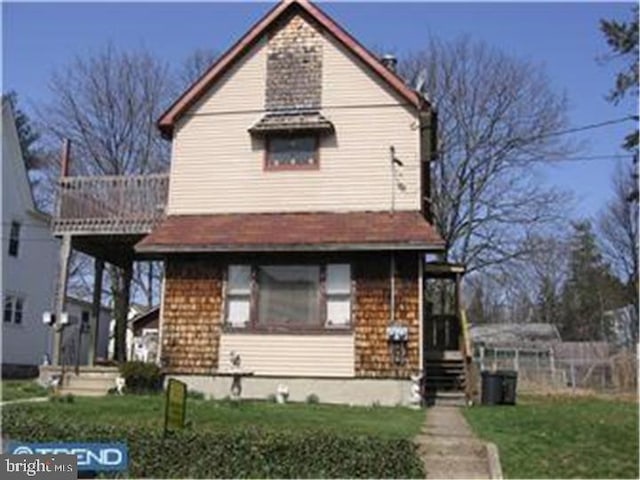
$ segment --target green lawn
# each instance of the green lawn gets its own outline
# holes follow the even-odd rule
[[[47,396],[47,390],[39,385],[33,380],[2,380],[2,390],[1,394],[2,401],[8,401],[26,398]]]
[[[405,408],[356,407],[310,404],[280,404],[264,402],[242,402],[236,405],[229,401],[213,401],[188,398],[186,418],[194,430],[227,430],[248,426],[277,430],[288,430],[300,428],[309,428],[323,431],[362,434],[385,438],[411,438],[419,432],[426,413]],[[135,424],[141,426],[162,427],[164,417],[164,395],[146,396],[129,395],[94,398],[75,397],[72,403],[51,402],[13,405],[6,408],[3,413],[9,415],[13,409],[65,418],[68,422],[113,425]]]
[[[480,406],[465,410],[465,416],[478,435],[493,442],[498,446],[504,474],[506,478],[638,478],[638,403],[589,398],[536,396],[523,398],[517,406],[487,407]]]

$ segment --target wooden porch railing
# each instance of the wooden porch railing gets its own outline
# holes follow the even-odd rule
[[[55,214],[53,220],[53,229],[55,234],[146,234],[163,218],[167,201],[169,178],[167,174],[149,174],[151,175],[124,176],[63,177],[59,182]]]

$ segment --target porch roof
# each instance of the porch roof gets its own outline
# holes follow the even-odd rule
[[[235,251],[293,251],[336,250],[418,250],[438,251],[444,249],[444,243],[432,225],[417,211],[399,211],[392,214],[388,212],[304,213],[185,215],[170,215],[135,247],[138,252],[161,253]]]

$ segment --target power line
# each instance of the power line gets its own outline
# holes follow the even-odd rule
[[[555,159],[550,159],[549,163],[577,161],[577,162],[588,161],[616,159],[625,159],[634,157],[632,154],[612,154],[610,155],[598,155],[584,156],[566,157]]]
[[[575,133],[588,130],[600,128],[611,125],[625,122],[631,120],[636,120],[635,116],[627,116],[619,118],[592,124],[588,124],[583,126],[552,132],[547,133],[522,139],[513,139],[516,140],[533,140],[555,136],[566,135],[564,134]]]

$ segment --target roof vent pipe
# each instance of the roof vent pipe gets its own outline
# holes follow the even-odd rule
[[[395,73],[396,72],[397,62],[397,58],[392,54],[385,54],[381,57],[380,61],[386,68]]]

